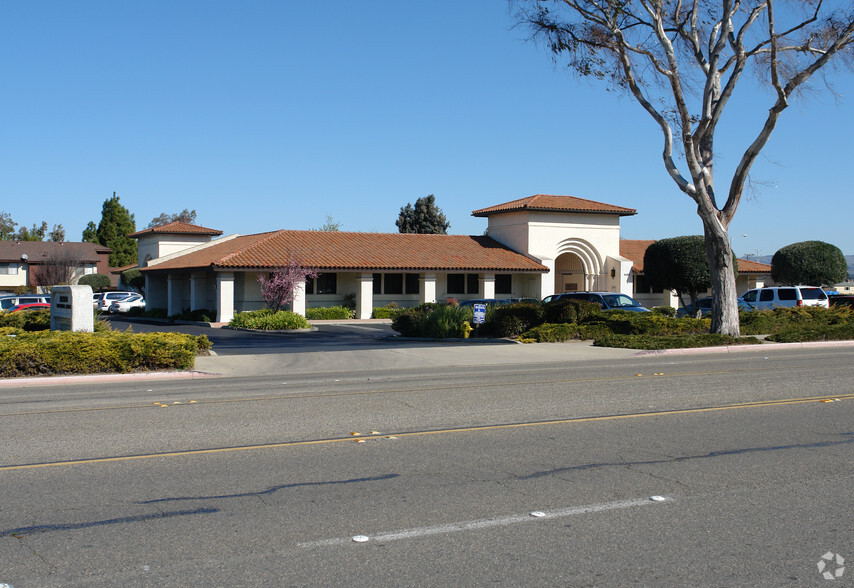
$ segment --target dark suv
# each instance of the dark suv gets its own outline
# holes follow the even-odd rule
[[[567,292],[546,297],[544,300],[545,303],[571,299],[587,301],[599,304],[602,310],[622,310],[636,312],[651,312],[648,308],[642,306],[639,302],[624,294],[609,292]]]

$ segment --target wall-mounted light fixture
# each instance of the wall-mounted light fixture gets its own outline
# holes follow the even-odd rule
[[[610,271],[610,274],[611,278],[615,278],[616,276],[616,268],[614,267],[612,267]]]

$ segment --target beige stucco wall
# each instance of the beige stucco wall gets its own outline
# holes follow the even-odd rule
[[[182,251],[211,241],[211,237],[207,235],[188,235],[156,234],[157,233],[142,236],[138,238],[138,263],[140,267],[145,266],[147,261]]]
[[[550,275],[538,283],[539,290],[534,297],[541,298],[558,290],[556,265],[572,265],[577,258],[586,276],[578,285],[579,290],[594,289],[630,293],[630,266],[619,254],[620,229],[619,222],[620,217],[616,215],[522,211],[496,214],[489,217],[488,235],[511,248],[534,258],[550,268]],[[613,279],[610,274],[611,269],[615,270]]]
[[[17,264],[17,274],[0,274],[0,289],[7,289],[26,285],[27,281],[27,268],[25,264]]]

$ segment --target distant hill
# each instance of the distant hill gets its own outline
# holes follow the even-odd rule
[[[844,255],[848,266],[848,279],[854,279],[854,255]],[[764,255],[762,256],[750,256],[749,259],[755,261],[762,263],[769,264],[770,266],[773,256],[774,255]]]

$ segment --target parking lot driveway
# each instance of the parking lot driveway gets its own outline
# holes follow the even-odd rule
[[[402,341],[395,338],[396,332],[392,330],[389,322],[318,323],[316,332],[263,332],[234,330],[226,328],[213,328],[196,324],[178,324],[111,316],[106,318],[115,330],[125,330],[129,328],[134,332],[180,332],[195,335],[205,335],[211,340],[214,352],[219,355],[234,355],[326,351],[341,351],[397,348],[402,346],[411,347],[434,347],[448,344],[434,341]]]

